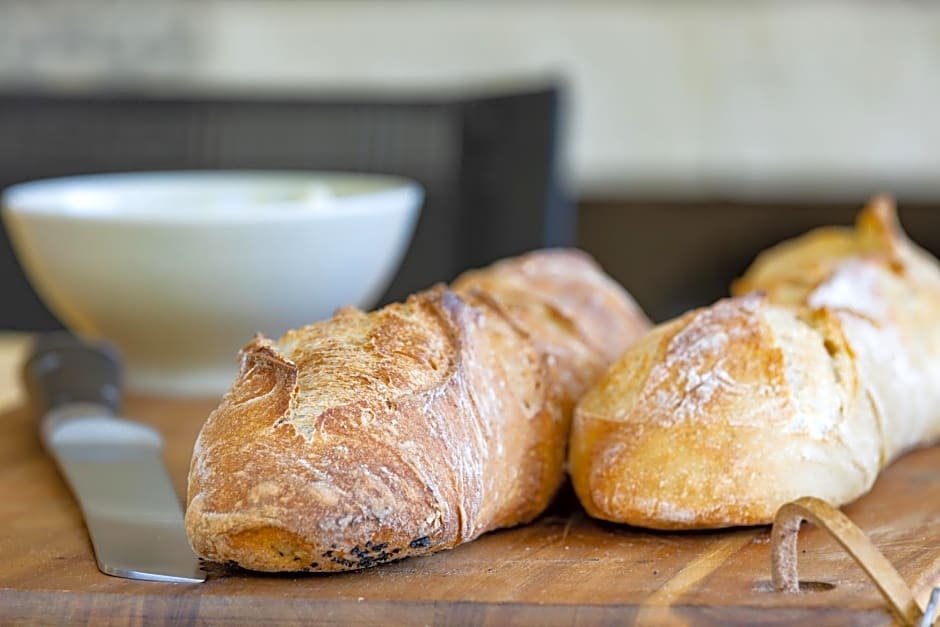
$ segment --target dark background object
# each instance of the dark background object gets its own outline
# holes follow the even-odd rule
[[[700,201],[696,202],[634,201],[584,201],[578,205],[578,244],[592,254],[614,278],[627,287],[651,318],[660,321],[676,316],[694,307],[706,305],[729,294],[730,282],[744,272],[759,252],[783,240],[797,236],[813,228],[826,225],[851,225],[867,198],[861,195],[857,201],[834,203]],[[935,255],[940,255],[940,222],[937,218],[937,205],[904,201],[903,197],[898,200],[899,216],[903,226],[913,240]]]
[[[340,170],[395,174],[418,180],[426,189],[426,199],[411,247],[383,302],[401,299],[436,282],[449,280],[462,270],[538,247],[574,244],[574,210],[558,185],[557,166],[560,89],[549,86],[505,95],[402,101],[283,98],[198,98],[111,94],[84,97],[41,94],[0,94],[0,188],[22,181],[66,175],[102,172],[191,169],[261,169]],[[61,326],[31,291],[3,233],[0,237],[0,289],[3,295],[0,329],[45,330]]]

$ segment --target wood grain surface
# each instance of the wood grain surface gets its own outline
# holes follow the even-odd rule
[[[492,533],[459,548],[428,557],[414,558],[356,573],[297,576],[262,575],[211,567],[207,583],[192,585],[141,582],[107,576],[98,572],[80,513],[51,460],[41,450],[31,418],[23,408],[0,414],[0,623],[173,624],[216,623],[235,624],[488,624],[578,625],[611,624],[887,624],[891,620],[880,595],[850,558],[819,530],[804,526],[800,541],[800,576],[811,583],[807,591],[794,596],[771,592],[768,527],[703,533],[658,533],[600,523],[587,519],[567,490],[547,514],[529,526]],[[940,446],[911,453],[885,471],[872,492],[844,510],[864,529],[922,599],[940,580]],[[181,495],[195,433],[215,402],[133,398],[128,402],[125,413],[160,428],[167,440],[166,460]]]

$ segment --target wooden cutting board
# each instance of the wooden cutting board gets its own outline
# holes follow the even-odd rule
[[[599,523],[585,517],[568,491],[561,496],[549,512],[530,526],[492,533],[459,548],[428,557],[413,558],[361,572],[330,575],[263,575],[212,568],[207,583],[191,585],[142,582],[105,576],[97,570],[80,513],[53,465],[41,450],[30,417],[21,409],[0,417],[0,622],[75,622],[137,624],[224,622],[228,623],[405,624],[573,625],[638,623],[655,624],[801,623],[818,625],[885,624],[891,621],[880,595],[853,562],[821,531],[805,526],[801,536],[801,577],[821,583],[796,596],[770,591],[768,527],[702,533],[659,533]],[[922,600],[940,580],[940,446],[911,453],[885,471],[871,493],[845,509],[898,569]],[[129,400],[127,414],[158,427],[167,436],[167,462],[178,490],[183,494],[190,451],[199,428],[214,401]]]

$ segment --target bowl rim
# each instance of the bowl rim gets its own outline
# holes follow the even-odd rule
[[[425,188],[415,180],[403,176],[379,173],[336,170],[268,169],[182,169],[114,172],[81,174],[32,180],[14,184],[4,189],[0,195],[0,209],[5,217],[19,216],[42,217],[68,221],[140,224],[211,224],[305,221],[357,216],[361,217],[399,211],[410,213],[420,208]],[[238,211],[217,211],[201,212],[137,210],[120,211],[80,208],[49,200],[49,195],[82,188],[93,188],[111,182],[136,182],[162,185],[182,179],[205,181],[222,181],[226,179],[257,180],[296,180],[329,185],[329,180],[369,179],[388,185],[378,189],[331,197],[327,203],[313,206],[287,202],[241,206]]]

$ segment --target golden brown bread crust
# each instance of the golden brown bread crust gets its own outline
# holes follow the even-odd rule
[[[861,399],[854,371],[841,359],[834,361],[826,349],[827,339],[834,354],[840,352],[839,336],[821,333],[830,320],[823,311],[816,320],[800,320],[791,309],[773,306],[764,296],[757,295],[725,300],[656,328],[629,351],[578,404],[572,434],[570,468],[575,488],[589,514],[599,518],[654,528],[708,528],[769,522],[779,504],[801,496],[808,483],[829,491],[826,496],[848,497],[843,487],[849,478],[850,487],[867,487],[876,475],[871,466],[878,463],[878,450],[870,436],[873,420],[870,412],[854,411]]]
[[[587,254],[577,250],[556,249],[539,251],[501,261],[485,269],[466,272],[454,281],[453,288],[460,293],[484,292],[495,299],[519,326],[528,330],[539,351],[546,357],[551,379],[565,405],[565,415],[569,414],[575,402],[634,341],[650,327],[649,320],[629,295],[597,266]]]
[[[199,556],[262,571],[336,571],[367,567],[398,558],[450,548],[490,530],[530,521],[545,508],[562,480],[568,420],[562,408],[573,401],[557,397],[560,387],[549,373],[544,347],[584,342],[576,333],[556,335],[542,343],[533,341],[533,330],[524,327],[518,311],[511,313],[497,286],[451,290],[440,286],[368,315],[348,307],[329,320],[287,333],[277,343],[258,337],[243,349],[236,383],[206,422],[196,444],[191,467],[186,524],[191,543]],[[611,283],[603,287],[614,294],[577,305],[587,310],[613,300],[632,316],[626,324],[611,324],[612,342],[626,345],[646,327],[622,289]],[[554,299],[558,289],[578,289],[562,281],[557,286],[532,267],[532,299]],[[587,285],[596,285],[597,267],[584,260],[576,261]],[[574,253],[554,252],[544,254],[556,261]],[[528,259],[538,267],[539,252]]]
[[[707,528],[768,523],[782,503],[804,496],[816,496],[841,505],[868,491],[882,466],[905,450],[940,438],[940,394],[934,393],[940,370],[940,266],[903,237],[889,202],[879,197],[862,212],[855,230],[827,228],[764,252],[733,289],[737,295],[657,327],[630,349],[578,404],[572,429],[570,467],[575,489],[588,512],[597,518],[656,528]]]
[[[908,449],[940,439],[940,398],[935,392],[940,375],[940,265],[936,259],[910,241],[900,227],[892,198],[880,196],[873,199],[859,215],[855,229],[833,233],[831,240],[848,238],[855,244],[833,261],[823,246],[800,260],[783,256],[787,252],[772,249],[760,256],[735,288],[735,294],[755,288],[766,292],[775,302],[804,309],[831,311],[834,324],[845,337],[856,369],[875,412],[883,423],[883,462],[887,463]],[[787,276],[779,277],[773,268],[787,268]],[[803,274],[802,282],[795,280],[794,274]]]

